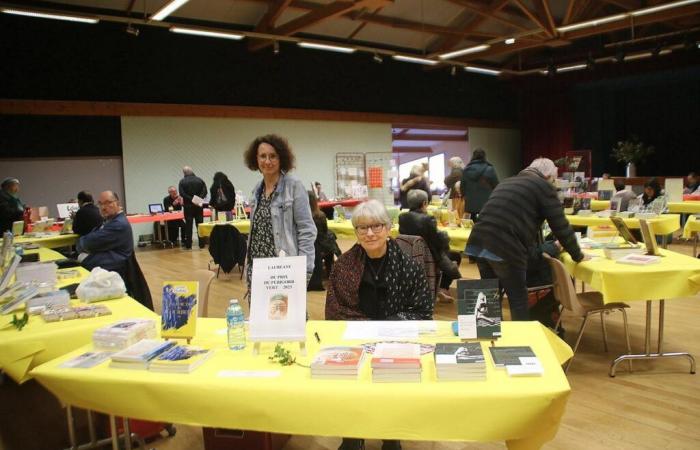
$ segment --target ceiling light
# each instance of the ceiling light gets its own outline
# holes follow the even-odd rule
[[[375,53],[373,56],[373,61],[379,64],[383,63],[383,59],[379,54]]]
[[[245,36],[241,34],[223,32],[215,31],[211,31],[200,29],[172,26],[169,30],[175,33],[193,35],[199,36],[220,38],[236,40],[242,39]]]
[[[451,52],[446,53],[439,55],[439,59],[449,59],[460,56],[464,55],[483,51],[491,47],[489,44],[483,44]]]
[[[624,57],[624,61],[630,61],[640,59],[648,58],[652,56],[652,52],[642,52],[644,53],[631,54]]]
[[[301,41],[303,42],[298,42],[298,46],[305,48],[338,52],[343,53],[353,53],[357,50],[355,48],[340,46],[331,45],[309,42]]]
[[[515,38],[509,38],[504,41],[504,43],[507,45],[511,45],[515,43],[516,42]]]
[[[569,25],[557,28],[557,31],[563,33],[584,28],[596,27],[596,26],[611,22],[622,20],[626,18],[628,14],[620,14],[592,20]]]
[[[160,21],[185,4],[189,0],[172,0],[151,16],[151,20]]]
[[[656,6],[633,11],[629,13],[632,16],[641,16],[654,13],[665,10],[694,4],[700,2],[700,0],[684,0],[682,1],[674,2]]]
[[[415,57],[400,55],[392,55],[392,58],[399,61],[415,63],[429,65],[434,65],[439,62],[434,60],[423,58]]]
[[[273,53],[276,55],[278,55],[280,51],[279,41],[274,41],[273,46]]]
[[[571,71],[582,70],[587,68],[587,64],[576,64],[578,65],[564,66],[556,68],[557,73],[562,73]]]
[[[464,68],[466,71],[476,73],[497,76],[501,74],[501,71],[490,69],[478,67],[470,66],[468,66]]]
[[[39,12],[30,10],[11,8],[1,8],[2,13],[38,18],[60,20],[93,24],[100,22],[97,18],[85,16],[80,16],[61,14]]]
[[[135,37],[138,37],[140,33],[140,30],[132,25],[133,24],[128,24],[125,30],[126,33],[131,35]]]

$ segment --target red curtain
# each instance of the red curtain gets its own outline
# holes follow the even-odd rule
[[[564,156],[567,151],[573,150],[573,106],[569,96],[563,92],[551,92],[540,91],[536,92],[524,92],[522,99],[521,123],[522,129],[523,167],[527,166],[534,159],[538,157],[545,157],[555,160]]]

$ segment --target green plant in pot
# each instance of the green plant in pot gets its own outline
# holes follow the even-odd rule
[[[619,141],[612,150],[612,157],[620,162],[626,163],[626,177],[636,177],[636,167],[637,165],[645,162],[649,156],[653,154],[655,150],[653,146],[649,146],[641,142],[636,136],[632,136],[630,139],[623,141]]]

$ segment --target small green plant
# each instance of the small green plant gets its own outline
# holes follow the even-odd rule
[[[28,322],[29,317],[27,313],[25,312],[19,319],[16,314],[13,314],[13,318],[11,322],[9,323],[12,325],[17,329],[21,331],[23,328]]]
[[[649,146],[639,141],[638,136],[633,136],[629,139],[624,141],[619,141],[612,150],[612,157],[618,161],[624,163],[640,164],[645,162],[649,156],[653,154],[655,150],[653,146]]]
[[[273,355],[268,357],[271,361],[276,362],[284,366],[289,366],[294,364],[298,365],[302,367],[310,367],[296,362],[296,358],[292,355],[290,351],[283,348],[281,345],[277,344],[275,347]]]

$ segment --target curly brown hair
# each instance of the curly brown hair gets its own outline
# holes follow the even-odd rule
[[[259,170],[257,155],[258,148],[262,143],[266,143],[274,148],[280,160],[280,171],[287,172],[295,167],[295,157],[286,139],[280,136],[273,134],[269,134],[263,136],[257,137],[249,146],[244,155],[244,162],[249,169],[255,171]]]

